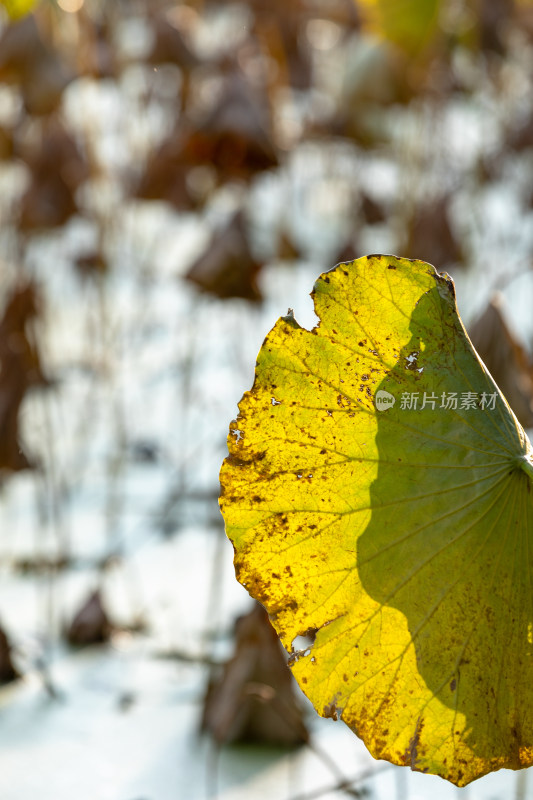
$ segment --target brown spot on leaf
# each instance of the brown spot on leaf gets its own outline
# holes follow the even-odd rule
[[[411,766],[412,770],[416,768],[416,764],[419,756],[418,751],[420,743],[420,738],[424,723],[422,718],[420,715],[415,726],[415,731],[410,741],[406,754],[407,761]]]
[[[322,714],[322,716],[326,718],[330,718],[336,721],[339,719],[339,715],[343,711],[337,708],[337,703],[341,695],[339,691],[326,706],[325,704]]]

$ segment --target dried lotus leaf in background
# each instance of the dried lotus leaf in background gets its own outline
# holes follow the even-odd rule
[[[301,706],[296,699],[293,679],[277,636],[264,609],[257,602],[251,611],[238,619],[235,628],[235,654],[223,667],[219,676],[212,679],[204,702],[202,730],[208,732],[220,744],[239,742],[249,742],[285,746],[295,746],[306,742],[308,737]]]
[[[495,294],[480,317],[469,327],[469,335],[477,351],[510,404],[522,425],[526,428],[533,428],[533,367],[529,355],[508,327],[503,314],[503,301],[501,295]]]

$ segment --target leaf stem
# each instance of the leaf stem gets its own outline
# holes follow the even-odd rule
[[[528,475],[533,481],[533,456],[529,453],[519,457],[518,462],[521,469],[525,471]]]

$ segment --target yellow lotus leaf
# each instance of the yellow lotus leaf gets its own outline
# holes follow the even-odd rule
[[[312,331],[301,328],[291,314],[280,319],[266,338],[258,357],[254,386],[242,398],[238,419],[230,424],[229,455],[221,469],[221,507],[234,549],[237,578],[265,607],[290,657],[293,675],[320,714],[342,719],[365,743],[372,755],[419,771],[437,774],[460,786],[501,767],[516,769],[533,764],[533,538],[532,448],[525,433],[472,346],[457,312],[453,282],[426,263],[378,255],[339,265],[319,277],[312,292],[319,323]]]
[[[381,37],[393,43],[409,54],[417,54],[429,46],[439,29],[439,19],[443,6],[443,0],[358,0],[358,5],[363,16],[364,27]]]
[[[0,0],[0,5],[6,9],[8,16],[12,19],[17,19],[31,12],[37,4],[37,0]]]

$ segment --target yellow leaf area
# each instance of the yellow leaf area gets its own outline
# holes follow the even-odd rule
[[[0,5],[6,9],[8,16],[12,19],[17,19],[31,12],[37,4],[37,0],[0,0]]]
[[[297,682],[322,716],[340,717],[364,741],[373,756],[420,771],[435,773],[461,786],[500,767],[519,768],[533,763],[533,651],[531,446],[529,440],[470,343],[456,309],[453,282],[426,263],[387,256],[372,256],[341,265],[319,277],[312,294],[320,324],[309,332],[289,316],[280,319],[265,340],[258,357],[254,386],[241,400],[239,418],[230,425],[229,452],[221,472],[221,507],[234,548],[237,577],[266,608],[287,650]],[[307,636],[308,649],[294,650],[300,636]]]
[[[441,0],[359,0],[358,5],[362,13],[364,25],[367,29],[385,39],[392,42],[410,54],[416,54],[425,49],[430,43],[434,35],[438,30],[439,16],[442,6]]]

